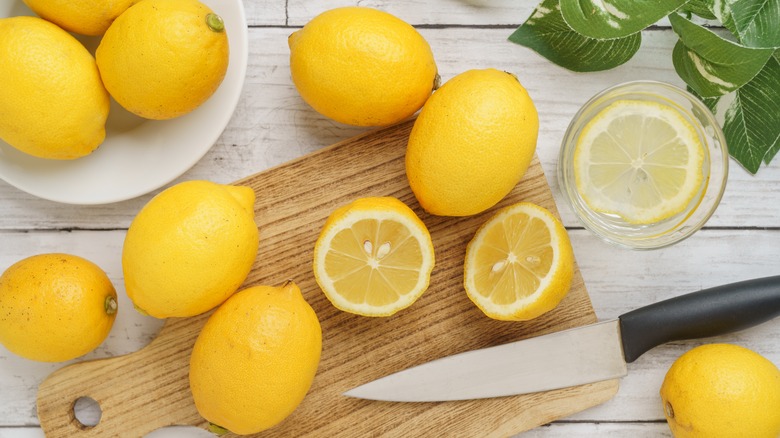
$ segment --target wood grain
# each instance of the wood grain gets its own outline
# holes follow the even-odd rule
[[[321,364],[311,390],[300,407],[280,425],[260,436],[509,436],[606,401],[619,389],[617,380],[542,393],[496,399],[440,403],[386,403],[346,398],[339,394],[383,375],[439,357],[595,322],[596,318],[578,268],[569,294],[555,310],[528,323],[505,323],[486,318],[467,298],[462,288],[462,263],[466,245],[477,228],[499,207],[522,200],[535,202],[558,214],[539,161],[535,159],[523,180],[498,206],[480,215],[464,218],[447,218],[428,215],[418,205],[407,185],[403,162],[405,147],[412,121],[353,138],[236,182],[254,188],[258,197],[255,209],[261,242],[257,260],[245,284],[278,284],[287,279],[295,280],[318,315],[323,328],[323,351]],[[195,339],[208,314],[192,318],[168,320],[155,340],[140,351],[123,356],[73,364],[55,372],[39,386],[38,415],[43,429],[50,437],[91,436],[140,436],[165,425],[207,425],[194,409],[187,383],[188,357]],[[312,246],[328,214],[335,208],[361,196],[396,196],[415,210],[431,231],[437,258],[429,289],[413,306],[390,318],[365,318],[336,310],[319,290],[311,273]],[[98,401],[104,414],[97,426],[85,429],[74,417],[72,404],[83,395]]]

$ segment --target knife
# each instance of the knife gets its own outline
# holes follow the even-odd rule
[[[449,401],[498,397],[546,391],[623,377],[627,374],[627,365],[652,348],[671,341],[705,338],[745,329],[772,319],[780,314],[780,275],[724,285],[672,298],[625,313],[616,319],[496,346],[461,353],[428,362],[378,379],[345,392],[345,396],[382,401],[419,402]]]

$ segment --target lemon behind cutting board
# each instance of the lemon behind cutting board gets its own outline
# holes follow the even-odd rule
[[[314,18],[301,29],[291,34],[288,40],[292,80],[303,99],[318,112],[341,123],[359,126],[384,126],[404,120],[421,108],[438,84],[437,68],[429,44],[411,25],[388,13],[367,7],[342,7],[327,11]]]

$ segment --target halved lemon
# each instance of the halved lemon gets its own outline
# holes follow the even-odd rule
[[[578,140],[574,154],[574,171],[576,188],[586,203],[595,211],[618,215],[628,222],[636,224],[649,224],[661,221],[685,211],[700,190],[703,180],[702,166],[704,157],[704,149],[695,129],[674,107],[651,101],[629,100],[619,100],[607,106],[585,125]]]
[[[344,311],[366,316],[389,316],[411,305],[427,289],[434,264],[434,250],[430,235],[425,225],[409,207],[398,199],[390,197],[371,197],[358,199],[334,211],[327,220],[315,245],[313,267],[316,280],[322,290],[334,306]]]
[[[520,321],[533,319],[555,308],[570,290],[574,267],[573,252],[567,232],[558,219],[549,210],[532,203],[522,202],[502,209],[480,227],[467,247],[464,268],[464,286],[469,298],[488,316],[495,319]]]

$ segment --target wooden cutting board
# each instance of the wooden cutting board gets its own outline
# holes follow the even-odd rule
[[[496,208],[466,219],[431,216],[421,209],[407,184],[404,167],[405,146],[412,126],[411,121],[353,138],[236,182],[253,188],[257,195],[255,214],[260,233],[259,255],[244,285],[266,284],[277,285],[290,278],[296,282],[320,319],[323,332],[322,359],[311,390],[296,411],[279,425],[257,436],[302,437],[442,436],[477,437],[509,436],[607,401],[618,391],[618,380],[529,395],[469,401],[433,403],[394,403],[360,400],[341,396],[344,391],[390,373],[446,355],[507,342],[595,322],[596,318],[578,268],[569,294],[555,310],[530,322],[502,322],[488,319],[468,299],[461,284],[465,248],[479,226],[499,207],[521,201],[532,201],[558,213],[539,160],[535,158],[522,181]],[[40,423],[48,438],[107,436],[138,437],[167,425],[209,425],[197,413],[188,388],[188,361],[193,343],[209,314],[196,317],[168,319],[156,339],[139,351],[123,356],[79,363],[55,371],[40,385],[37,404]],[[431,232],[437,259],[428,290],[415,304],[390,318],[370,318],[344,313],[333,307],[316,285],[311,268],[314,243],[329,213],[339,206],[363,196],[394,196],[406,203],[420,216]],[[98,401],[103,415],[95,427],[85,427],[74,417],[73,402],[84,395]]]

